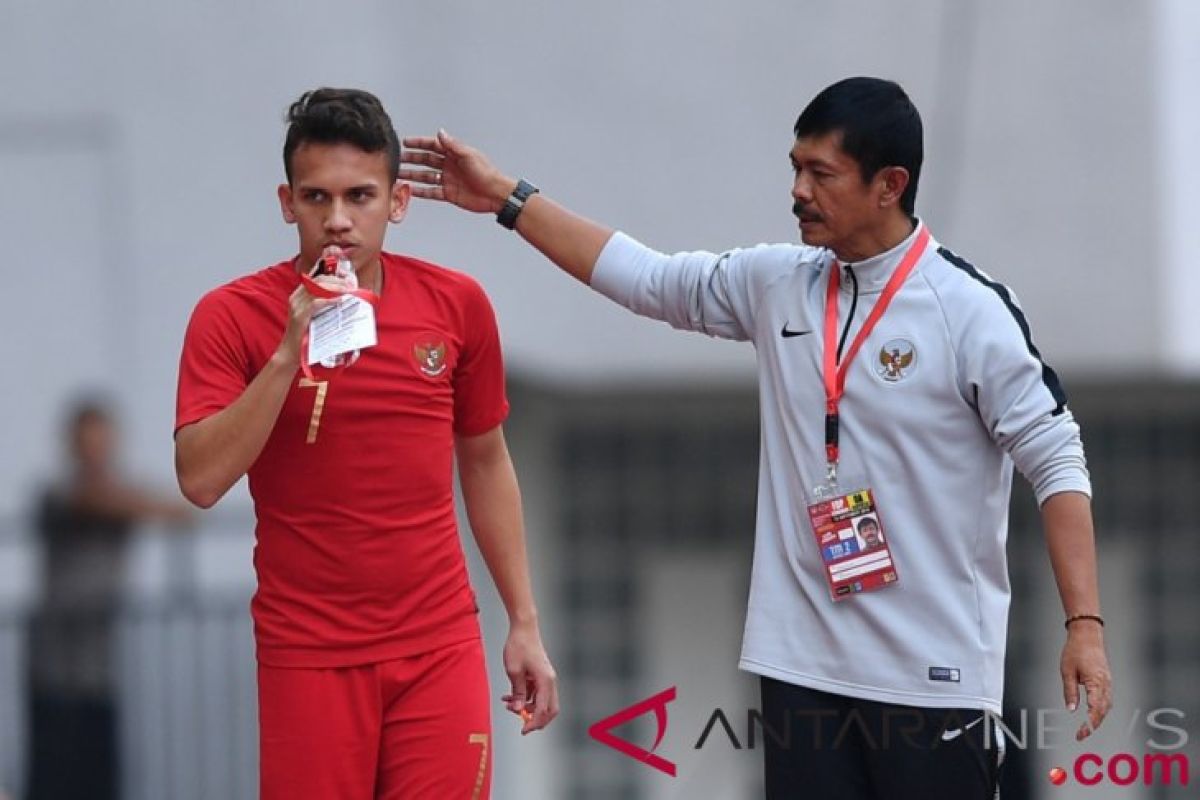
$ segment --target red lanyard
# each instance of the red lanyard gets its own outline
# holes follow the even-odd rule
[[[380,297],[366,289],[344,290],[331,289],[321,285],[308,276],[301,273],[300,278],[306,289],[312,296],[322,299],[336,299],[346,295],[354,296],[373,306],[377,305]],[[313,373],[308,361],[309,334],[306,330],[302,338],[300,350],[300,367],[305,377],[310,381],[314,379]],[[325,263],[326,271],[322,274],[334,274],[328,270],[329,265],[327,259]]]
[[[929,230],[922,224],[916,237],[882,291],[881,295],[839,364],[837,358],[838,293],[840,284],[840,268],[836,260],[831,267],[827,288],[824,329],[823,375],[826,398],[826,450],[830,481],[836,481],[836,466],[839,460],[838,437],[839,426],[838,405],[844,393],[848,369],[865,340],[873,330],[924,252],[930,238]]]

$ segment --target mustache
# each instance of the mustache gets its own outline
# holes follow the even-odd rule
[[[807,211],[804,205],[801,202],[797,201],[793,204],[792,213],[798,218],[820,219],[819,215]]]

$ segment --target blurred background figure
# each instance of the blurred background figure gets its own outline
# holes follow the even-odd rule
[[[33,616],[30,629],[31,738],[29,780],[30,800],[77,798],[104,800],[117,797],[119,770],[114,658],[114,627],[124,580],[124,565],[129,537],[141,522],[165,522],[180,527],[189,520],[187,505],[170,495],[151,492],[127,482],[119,471],[118,431],[112,410],[104,401],[89,398],[77,402],[64,422],[69,464],[62,478],[40,492],[35,513],[35,527],[43,548],[43,587],[40,605]]]

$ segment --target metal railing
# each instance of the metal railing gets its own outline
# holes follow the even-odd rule
[[[114,704],[117,709],[120,796],[126,800],[199,800],[203,798],[251,799],[257,796],[257,757],[255,660],[248,604],[254,585],[250,559],[253,520],[247,513],[206,515],[196,529],[185,533],[148,529],[135,532],[128,545],[126,574],[119,587],[120,600],[113,618],[101,621],[110,630]],[[0,790],[18,799],[27,788],[30,750],[29,698],[36,677],[30,658],[28,631],[38,605],[40,544],[24,520],[14,520],[0,526],[0,604]],[[56,620],[67,627],[96,624],[94,614]]]

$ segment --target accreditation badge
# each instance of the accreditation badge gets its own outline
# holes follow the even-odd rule
[[[840,601],[859,593],[875,591],[898,583],[897,571],[872,491],[865,488],[847,492],[836,488],[822,487],[821,491],[816,492],[807,508],[813,532],[816,538],[832,599]]]

